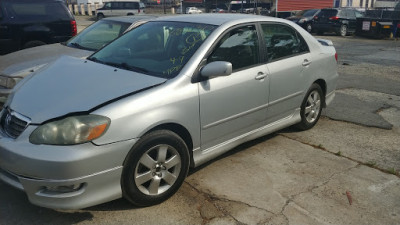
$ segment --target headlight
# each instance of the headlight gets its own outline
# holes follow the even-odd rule
[[[306,19],[300,19],[298,23],[303,23],[307,21]]]
[[[97,138],[104,134],[108,127],[110,123],[110,119],[106,117],[97,115],[85,115],[83,116],[74,116],[70,117],[57,121],[50,122],[39,127],[31,134],[30,138],[30,142],[34,144],[62,145],[71,145],[83,143],[88,142]]]
[[[8,89],[11,89],[16,85],[17,81],[17,80],[11,77],[4,76],[0,76],[0,86],[2,86]],[[20,78],[18,78],[16,79],[20,80]]]

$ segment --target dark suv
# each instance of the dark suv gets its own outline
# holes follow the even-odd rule
[[[62,0],[1,0],[0,3],[0,54],[5,54],[25,48],[46,44],[66,41],[77,34],[77,30],[76,21]]]
[[[362,17],[362,13],[352,8],[347,8],[337,9],[331,8],[333,9],[323,9],[314,17],[313,28],[316,33],[321,35],[325,32],[334,32],[339,35],[344,36],[348,35],[350,33],[354,33],[356,29],[356,18]]]

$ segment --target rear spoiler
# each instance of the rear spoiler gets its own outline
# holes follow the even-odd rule
[[[321,45],[326,46],[333,46],[333,42],[331,40],[321,39],[317,39],[317,40]]]

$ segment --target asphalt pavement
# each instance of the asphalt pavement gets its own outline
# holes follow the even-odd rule
[[[386,224],[400,224],[400,218],[400,87],[400,41],[386,40],[374,40],[350,36],[345,38],[327,35],[322,38],[332,39],[339,55],[338,67],[340,75],[336,97],[332,105],[324,111],[324,115],[313,129],[301,132],[292,128],[285,129],[242,145],[215,160],[191,171],[178,193],[164,203],[151,207],[137,208],[122,199],[81,210],[62,211],[43,208],[31,205],[23,193],[0,182],[0,224],[180,224]],[[79,21],[86,18],[78,18],[78,25],[83,24]]]

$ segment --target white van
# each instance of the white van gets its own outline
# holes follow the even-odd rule
[[[96,14],[98,19],[101,19],[105,17],[114,16],[124,16],[128,15],[144,14],[145,12],[145,7],[144,3],[143,3],[138,0],[125,0],[127,1],[121,0],[123,1],[110,1],[104,2],[104,6],[101,8],[97,9]]]

